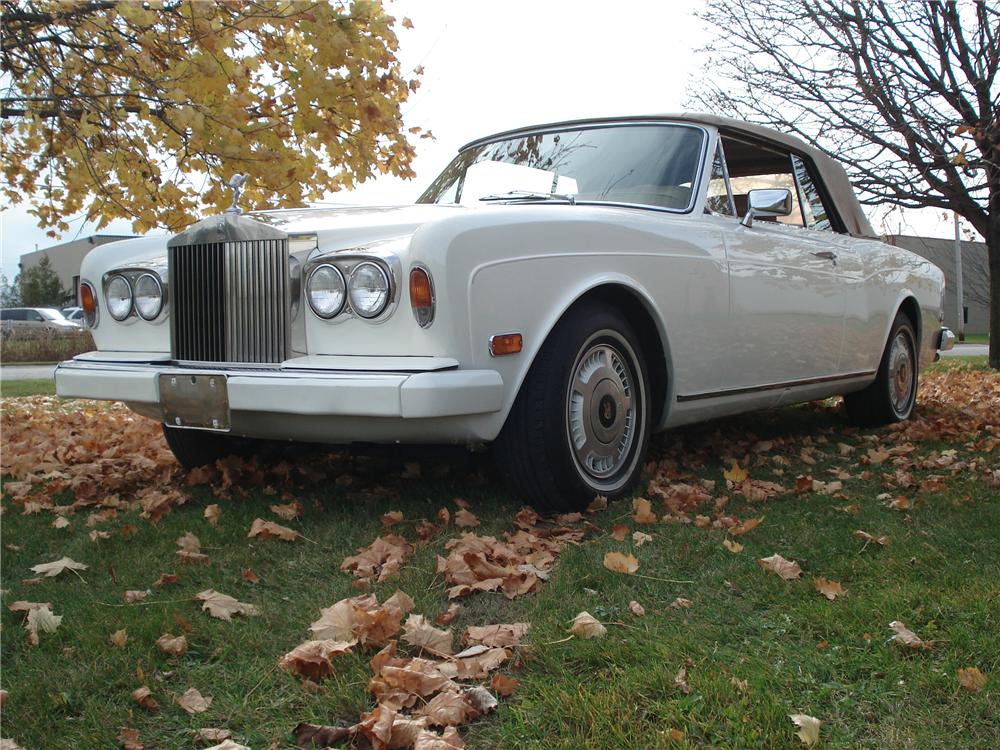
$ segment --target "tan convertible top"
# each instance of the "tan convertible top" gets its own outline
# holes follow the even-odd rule
[[[528,132],[558,127],[628,121],[643,121],[658,120],[681,121],[706,125],[717,129],[729,135],[744,134],[758,140],[767,141],[807,157],[814,164],[839,216],[848,232],[853,235],[872,237],[876,236],[856,196],[846,172],[840,163],[796,137],[784,134],[770,128],[716,115],[693,113],[670,113],[647,116],[638,116],[599,118],[553,123],[508,131],[474,141],[460,149]]]

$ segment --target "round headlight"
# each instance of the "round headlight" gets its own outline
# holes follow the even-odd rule
[[[145,273],[136,278],[134,289],[134,303],[139,316],[148,321],[153,321],[160,313],[163,306],[163,289],[160,280],[150,273]]]
[[[334,266],[327,264],[322,264],[314,269],[307,280],[307,297],[311,308],[316,315],[322,318],[332,318],[339,314],[344,306],[346,295],[346,284],[342,273]]]
[[[349,284],[349,292],[352,309],[359,315],[365,318],[374,318],[384,311],[389,301],[389,280],[385,272],[376,264],[369,262],[363,262],[353,269]]]
[[[118,275],[113,277],[106,287],[106,303],[110,314],[114,319],[121,321],[128,317],[132,309],[133,299],[133,294],[131,286],[125,277]]]

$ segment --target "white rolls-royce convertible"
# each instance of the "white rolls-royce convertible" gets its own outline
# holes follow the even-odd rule
[[[849,419],[871,425],[906,419],[914,408],[920,368],[955,340],[941,324],[944,275],[926,259],[876,240],[841,165],[792,136],[716,116],[683,114],[564,122],[500,133],[467,144],[413,205],[276,210],[243,214],[236,205],[169,238],[139,238],[103,245],[86,256],[81,272],[81,300],[98,349],[60,364],[55,375],[59,396],[123,401],[136,412],[162,421],[167,442],[182,465],[201,465],[259,438],[330,443],[491,443],[502,474],[527,501],[554,509],[627,493],[637,478],[650,434],[686,423],[843,394]]]

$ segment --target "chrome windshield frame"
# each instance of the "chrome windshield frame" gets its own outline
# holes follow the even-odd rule
[[[454,160],[470,149],[521,137],[590,130],[604,130],[613,128],[661,126],[690,128],[699,131],[702,135],[698,164],[694,171],[690,201],[684,209],[647,204],[605,200],[575,199],[571,205],[605,206],[627,208],[636,208],[674,214],[690,214],[698,202],[704,177],[706,158],[712,133],[708,128],[700,124],[668,119],[647,118],[592,120],[551,124],[507,131],[472,141],[462,146],[445,170],[450,167]],[[515,198],[510,201],[519,205],[552,205],[552,201],[537,201],[519,200]],[[417,200],[419,204],[434,182],[433,180]],[[453,205],[429,201],[426,205]],[[491,201],[495,205],[504,201]]]

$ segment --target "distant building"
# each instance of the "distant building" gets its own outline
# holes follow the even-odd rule
[[[119,235],[98,234],[55,245],[22,255],[18,266],[22,272],[38,265],[43,257],[47,256],[63,287],[72,291],[73,297],[72,305],[79,305],[79,292],[80,270],[84,257],[90,250],[99,245],[124,239],[130,239],[134,235]]]
[[[962,241],[962,250],[964,330],[966,334],[989,334],[989,277],[987,248],[985,243]],[[953,239],[932,238],[902,235],[891,235],[884,238],[887,243],[907,249],[929,260],[942,269],[946,278],[945,325],[957,333],[958,329],[958,314],[956,300],[957,287],[956,274],[955,244]]]

